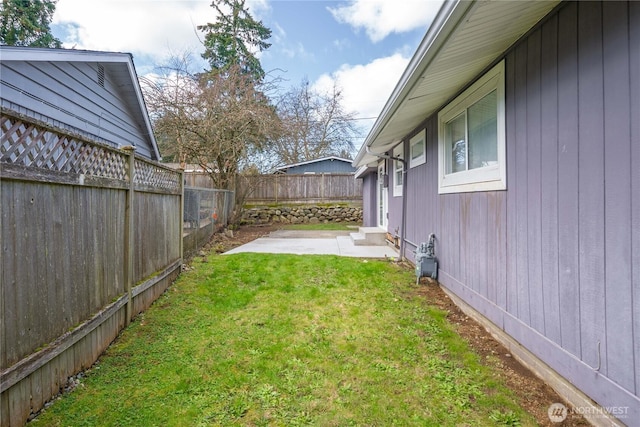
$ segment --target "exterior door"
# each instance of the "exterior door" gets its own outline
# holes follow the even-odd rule
[[[385,163],[383,160],[378,166],[377,187],[378,185],[377,198],[377,225],[387,231],[388,217],[388,188],[385,184]]]

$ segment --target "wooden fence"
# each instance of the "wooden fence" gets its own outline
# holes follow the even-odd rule
[[[320,203],[343,202],[362,202],[362,181],[355,179],[354,174],[309,174],[299,175],[275,174],[244,177],[239,184],[249,193],[244,202],[250,204],[273,203]]]
[[[196,172],[184,171],[184,178],[185,186],[190,187],[203,188],[207,188],[214,189],[213,182],[209,175],[204,172]]]
[[[91,366],[135,315],[145,309],[163,292],[179,273],[182,261],[182,197],[183,183],[182,174],[136,156],[133,150],[117,150],[24,118],[15,113],[3,110],[0,119],[0,201],[1,259],[0,308],[0,425],[5,426],[21,426],[64,387],[69,377]]]
[[[206,188],[184,187],[184,202],[183,253],[186,258],[193,254],[211,239],[212,235],[228,224],[231,217],[234,206],[234,192],[227,190],[221,190]]]

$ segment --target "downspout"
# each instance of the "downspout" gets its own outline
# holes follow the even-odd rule
[[[385,153],[376,153],[370,150],[370,146],[366,145],[365,146],[366,153],[376,157],[381,158],[400,161],[403,165],[403,180],[402,203],[401,223],[400,242],[400,261],[404,260],[406,225],[407,186],[407,161],[402,158],[392,156]],[[405,152],[404,147],[405,141],[402,141],[403,147],[403,152]]]

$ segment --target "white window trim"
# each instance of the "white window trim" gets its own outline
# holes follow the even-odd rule
[[[404,172],[403,162],[393,159],[392,158],[393,166],[393,197],[401,197],[403,194]],[[404,143],[401,143],[393,149],[393,157],[398,158],[404,159],[404,155],[403,150]],[[399,186],[396,178],[398,172],[402,173],[403,178],[403,182]]]
[[[438,114],[439,194],[468,192],[506,190],[506,139],[504,61],[501,61],[442,110]],[[493,90],[497,90],[497,165],[453,173],[445,174],[447,154],[445,144],[445,123],[462,113],[471,105],[478,101]]]
[[[424,129],[416,135],[410,139],[409,148],[409,168],[413,168],[420,165],[426,163],[426,129]],[[419,143],[422,142],[423,146],[423,151],[419,157],[413,158],[413,147]]]

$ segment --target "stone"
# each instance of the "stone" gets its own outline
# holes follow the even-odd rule
[[[275,207],[253,208],[244,211],[241,223],[249,224],[252,223],[290,223],[311,222],[311,218],[316,218],[318,222],[330,223],[333,222],[361,222],[363,217],[361,208],[353,207],[343,207],[337,206],[321,207],[312,205],[293,208],[289,207]]]

